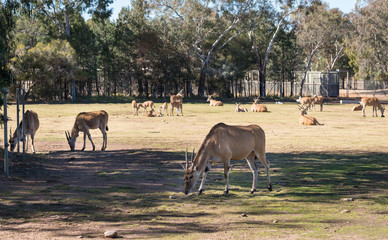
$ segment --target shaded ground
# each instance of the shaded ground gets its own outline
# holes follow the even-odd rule
[[[180,164],[184,156],[182,152],[164,152],[151,149],[126,149],[122,149],[102,152],[61,151],[27,156],[27,163],[23,164],[20,156],[13,155],[13,160],[10,164],[10,179],[1,178],[0,195],[0,239],[52,239],[101,238],[105,230],[118,230],[121,238],[130,239],[186,238],[193,239],[272,239],[276,238],[303,239],[327,238],[378,239],[386,234],[388,174],[388,154],[380,153],[323,153],[319,152],[301,153],[269,153],[268,157],[271,161],[273,168],[272,179],[275,191],[271,193],[265,190],[264,172],[260,173],[258,193],[251,195],[247,193],[251,184],[251,175],[245,162],[234,162],[231,174],[232,191],[229,197],[221,197],[224,182],[219,165],[208,176],[207,192],[200,196],[195,195],[185,196],[181,192],[183,188],[183,174]],[[357,200],[350,202],[340,202],[342,197],[352,197]],[[348,216],[339,212],[346,208],[352,210]]]

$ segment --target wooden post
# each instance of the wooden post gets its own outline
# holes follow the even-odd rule
[[[17,124],[16,128],[17,132],[17,152],[20,153],[20,143],[19,145],[20,141],[19,142],[20,137],[19,122],[19,114],[20,110],[19,105],[20,94],[20,90],[21,89],[17,88],[16,92],[17,100],[16,98],[17,102]]]
[[[23,147],[23,163],[26,163],[25,156],[25,142],[26,144],[25,139],[25,89],[23,89],[22,92],[22,123],[23,121],[22,127],[22,131]]]
[[[7,92],[8,94],[7,88],[4,88],[3,91],[4,104],[3,108],[4,122],[4,174],[7,179],[9,175],[8,160],[8,149],[9,143],[8,145],[7,130],[7,124],[8,120],[7,113]]]

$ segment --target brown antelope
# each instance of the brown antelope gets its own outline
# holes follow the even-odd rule
[[[253,98],[254,102],[251,107],[251,111],[254,112],[268,112],[267,108],[266,106],[262,104],[258,104],[259,98],[254,98],[254,100]]]
[[[299,119],[299,123],[305,125],[324,125],[320,123],[319,123],[317,119],[311,116],[307,115],[307,111],[306,113],[307,107],[303,109],[300,105],[299,110],[301,110],[301,115]]]
[[[306,111],[307,110],[311,109],[313,100],[315,98],[311,97],[299,97],[299,99],[295,101],[300,102],[301,106],[302,107],[306,107]]]
[[[167,117],[168,115],[168,103],[166,102],[164,102],[163,105],[160,106],[158,111],[161,116],[162,114],[163,109],[165,114]]]
[[[107,146],[107,135],[106,131],[108,131],[108,125],[107,127],[108,119],[108,113],[103,110],[98,111],[88,112],[82,112],[77,115],[75,122],[70,135],[69,131],[65,132],[68,143],[73,152],[75,148],[75,143],[77,138],[80,131],[84,133],[84,142],[82,152],[85,148],[86,140],[87,135],[93,147],[93,151],[95,150],[95,146],[92,140],[89,129],[95,129],[99,128],[101,130],[103,137],[103,142],[102,146],[101,151],[105,150]]]
[[[360,104],[355,106],[352,108],[352,111],[361,111],[363,108],[364,107]]]
[[[138,108],[142,107],[143,109],[143,116],[144,114],[147,110],[148,106],[149,108],[150,106],[151,110],[154,110],[154,102],[149,100],[150,101],[146,101],[142,103],[140,103],[138,104]]]
[[[25,113],[24,120],[26,124],[25,125],[25,134],[27,139],[26,144],[27,151],[28,149],[28,135],[32,136],[31,137],[31,144],[32,152],[35,153],[34,141],[34,137],[36,133],[36,132],[39,128],[39,120],[38,115],[36,112],[29,110],[28,109]],[[21,121],[19,125],[19,134],[18,133],[18,130],[16,129],[12,136],[10,130],[10,137],[9,141],[10,145],[10,151],[13,152],[16,146],[18,140],[22,142],[23,138],[22,133],[23,124],[23,121]],[[18,134],[19,135],[19,140],[18,138]]]
[[[182,117],[183,115],[182,105],[183,101],[183,95],[180,93],[176,94],[178,95],[172,95],[170,96],[171,112],[170,116],[173,116],[174,108],[176,108],[177,114],[177,116],[179,116],[179,112],[181,112]]]
[[[311,104],[314,109],[315,112],[315,105],[320,105],[320,110],[322,113],[323,109],[323,102],[324,98],[323,96],[319,96],[315,95],[312,97]]]
[[[249,111],[245,108],[240,107],[240,104],[236,103],[234,104],[236,104],[236,108],[235,111],[238,112],[247,112]]]
[[[133,100],[132,102],[132,106],[134,113],[134,115],[138,115],[138,111],[139,107],[136,101],[137,100]]]
[[[214,99],[213,100],[211,95],[210,95],[207,100],[207,102],[210,102],[210,106],[223,106],[223,102],[222,101],[218,101]]]
[[[161,117],[162,115],[161,110],[160,112],[160,108],[158,112],[159,113],[154,113],[154,110],[152,109],[149,111],[147,111],[146,116],[147,117]]]
[[[272,192],[272,187],[270,179],[270,164],[266,158],[265,151],[265,133],[258,125],[238,126],[232,126],[221,123],[214,125],[203,142],[196,156],[194,158],[194,150],[191,159],[191,165],[189,168],[189,163],[187,155],[187,148],[185,156],[186,160],[185,173],[185,194],[189,194],[192,190],[201,174],[202,174],[202,181],[198,191],[198,195],[203,192],[207,174],[210,170],[212,163],[222,163],[224,166],[224,174],[226,181],[224,195],[227,195],[229,191],[229,180],[230,160],[241,160],[245,158],[252,172],[253,176],[252,189],[251,187],[250,193],[254,193],[256,190],[256,184],[258,176],[258,168],[254,159],[258,159],[265,167],[267,174],[267,188]]]
[[[360,103],[363,107],[362,109],[363,117],[365,117],[365,112],[366,106],[372,106],[373,108],[372,116],[374,116],[378,117],[377,113],[377,109],[379,109],[381,112],[381,117],[384,117],[384,112],[385,108],[380,104],[379,100],[375,97],[363,97],[360,102]]]

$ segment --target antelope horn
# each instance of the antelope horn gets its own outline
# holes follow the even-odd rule
[[[67,131],[65,131],[65,134],[68,141],[69,141],[69,136]]]
[[[186,163],[186,167],[185,168],[187,171],[188,167],[188,163],[189,165],[188,160],[188,156],[187,149],[186,147],[185,157]]]
[[[194,159],[195,149],[194,147],[191,158],[191,162],[193,163]]]
[[[181,167],[185,170],[186,170],[185,166],[181,163],[180,162]]]

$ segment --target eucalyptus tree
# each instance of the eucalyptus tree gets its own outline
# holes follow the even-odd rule
[[[40,42],[31,48],[27,49],[24,45],[20,44],[15,51],[16,56],[10,60],[10,65],[13,73],[20,84],[26,84],[30,86],[28,90],[32,96],[39,99],[52,100],[60,100],[67,99],[69,92],[69,81],[76,69],[76,56],[74,50],[66,40],[53,40],[47,44]]]
[[[104,19],[108,18],[111,14],[111,9],[108,9],[108,5],[114,1],[112,0],[32,0],[30,6],[33,11],[33,13],[47,18],[51,21],[58,27],[60,34],[65,34],[66,37],[70,44],[72,44],[71,29],[71,15],[77,13],[79,14],[85,12],[92,14],[94,18],[100,19]],[[75,80],[73,78],[72,83],[72,100],[75,100],[76,94],[75,84]]]
[[[265,97],[266,93],[265,87],[266,85],[266,73],[269,60],[269,55],[270,53],[276,38],[282,26],[287,25],[287,18],[296,12],[298,7],[296,1],[279,1],[281,10],[279,13],[271,3],[271,1],[263,0],[258,7],[258,8],[251,12],[249,31],[252,41],[252,47],[256,56],[257,62],[257,67],[259,72],[260,90],[260,95]]]
[[[388,80],[388,24],[388,0],[368,0],[366,5],[362,6],[358,4],[355,10],[351,15],[351,21],[353,26],[351,35],[348,41],[349,48],[347,53],[351,56],[353,66],[357,72],[356,77],[361,79],[365,79]]]
[[[206,77],[209,65],[216,52],[225,47],[228,43],[242,32],[240,28],[244,18],[251,8],[255,5],[256,1],[250,0],[237,1],[223,0],[206,1],[198,0],[154,0],[156,12],[162,11],[166,16],[174,18],[177,26],[185,29],[188,35],[188,40],[187,44],[195,54],[200,62],[200,74],[198,82],[198,95],[203,97]]]

